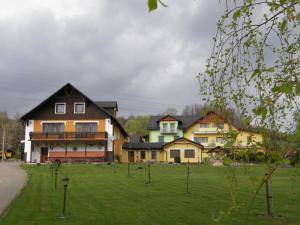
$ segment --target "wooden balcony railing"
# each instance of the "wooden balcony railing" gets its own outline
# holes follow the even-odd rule
[[[42,132],[31,132],[30,135],[30,140],[35,141],[46,141],[54,140],[52,141],[67,140],[107,140],[108,138],[108,133],[106,132],[53,132],[55,133],[50,132],[46,133]]]

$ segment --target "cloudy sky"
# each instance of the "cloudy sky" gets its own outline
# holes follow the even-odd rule
[[[0,0],[0,111],[6,111],[13,116],[16,112],[25,113],[39,103],[66,83],[70,82],[94,100],[117,100],[119,105],[119,115],[127,116],[131,114],[154,114],[163,112],[169,107],[176,107],[180,113],[185,105],[193,103],[201,103],[196,76],[199,72],[204,70],[205,62],[211,50],[216,21],[222,13],[223,6],[216,0],[181,0],[163,1],[169,5],[149,14],[146,0],[130,0],[122,1],[100,0]]]

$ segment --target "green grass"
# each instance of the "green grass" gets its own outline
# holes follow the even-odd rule
[[[49,165],[45,166],[24,166],[29,176],[28,182],[20,195],[13,203],[0,220],[0,225],[45,225],[64,224],[75,225],[79,224],[86,225],[100,224],[109,225],[182,225],[213,224],[213,219],[225,214],[221,224],[236,225],[254,224],[258,225],[271,224],[294,225],[299,224],[300,200],[300,169],[283,168],[278,170],[273,179],[272,185],[274,217],[266,217],[265,188],[258,195],[248,214],[247,207],[253,195],[254,188],[243,167],[234,168],[237,180],[237,186],[232,185],[235,183],[229,181],[233,174],[229,168],[216,168],[194,165],[190,169],[190,194],[186,194],[186,166],[166,165],[152,166],[152,183],[147,185],[147,169],[137,169],[137,165],[133,165],[131,171],[132,177],[127,177],[127,165],[118,165],[114,175],[112,166],[104,165],[70,164],[64,164],[60,167],[57,190],[54,189],[54,182]],[[68,189],[66,219],[60,219],[63,201],[63,191],[62,178],[66,174],[71,178]],[[253,179],[258,185],[264,172],[264,166],[260,165],[248,168]],[[232,203],[231,192],[235,193],[236,203]],[[226,216],[231,206],[236,208],[230,215]]]

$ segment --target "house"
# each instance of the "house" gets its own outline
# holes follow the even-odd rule
[[[123,152],[121,162],[143,162],[147,161],[168,162],[175,162],[175,158],[179,158],[181,162],[186,163],[190,162],[191,163],[197,163],[202,162],[203,158],[208,156],[203,150],[204,146],[199,143],[194,142],[183,137],[177,139],[167,143],[161,142],[153,143],[147,142],[125,143],[123,145]]]
[[[233,147],[236,149],[248,149],[255,146],[258,151],[262,151],[264,150],[261,146],[263,139],[262,135],[254,131],[240,128],[227,120],[221,115],[214,111],[209,111],[203,116],[173,116],[169,115],[163,116],[153,116],[150,118],[148,127],[149,133],[149,142],[141,143],[125,143],[123,146],[123,153],[121,161],[125,162],[129,161],[131,162],[148,160],[166,162],[174,162],[175,158],[179,157],[181,162],[201,162],[206,158],[214,154],[218,154],[222,148],[224,152],[229,152],[229,149],[225,146],[225,142],[229,139],[232,133],[236,133],[237,137]]]
[[[202,144],[205,149],[209,150],[213,149],[217,147],[225,147],[225,144],[234,132],[237,136],[235,142],[232,146],[236,149],[248,149],[255,145],[258,151],[263,151],[261,144],[263,143],[263,139],[262,135],[257,132],[249,129],[241,128],[225,119],[222,115],[214,111],[210,111],[204,115],[200,117],[187,127],[184,131],[184,137],[186,138]]]
[[[127,137],[127,133],[117,120],[116,117],[118,109],[117,102],[103,101],[93,101],[88,97],[72,85],[68,83],[61,88],[30,111],[20,118],[25,124],[24,157],[26,162],[34,162],[38,163],[48,161],[52,161],[57,159],[63,161],[85,161],[94,162],[116,160],[120,158],[122,151],[122,146]]]

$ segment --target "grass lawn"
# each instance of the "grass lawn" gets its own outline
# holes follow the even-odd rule
[[[150,185],[146,184],[147,178],[147,169],[137,169],[137,165],[132,165],[131,177],[127,177],[127,165],[117,165],[115,175],[112,166],[106,165],[78,164],[64,164],[60,167],[57,190],[54,189],[54,182],[49,165],[34,166],[24,165],[25,169],[29,175],[28,183],[20,195],[12,204],[0,220],[0,225],[45,225],[64,224],[75,225],[79,224],[86,225],[100,224],[107,225],[181,225],[214,224],[212,219],[224,215],[221,224],[239,225],[252,224],[259,225],[270,224],[295,225],[300,223],[300,169],[282,168],[277,171],[273,179],[272,186],[274,217],[266,217],[265,188],[259,194],[247,215],[247,208],[254,191],[253,185],[243,167],[234,168],[237,182],[237,186],[228,180],[233,177],[230,169],[225,167],[221,168],[214,168],[202,165],[193,165],[190,169],[190,194],[186,194],[186,166],[164,165],[155,165],[151,166],[152,181]],[[63,191],[62,178],[66,173],[71,179],[68,188],[66,218],[60,219],[63,201]],[[250,167],[250,176],[257,185],[264,173],[264,165]],[[231,192],[235,193],[236,204],[232,203]],[[235,206],[230,215],[226,216],[231,208],[231,206]]]

